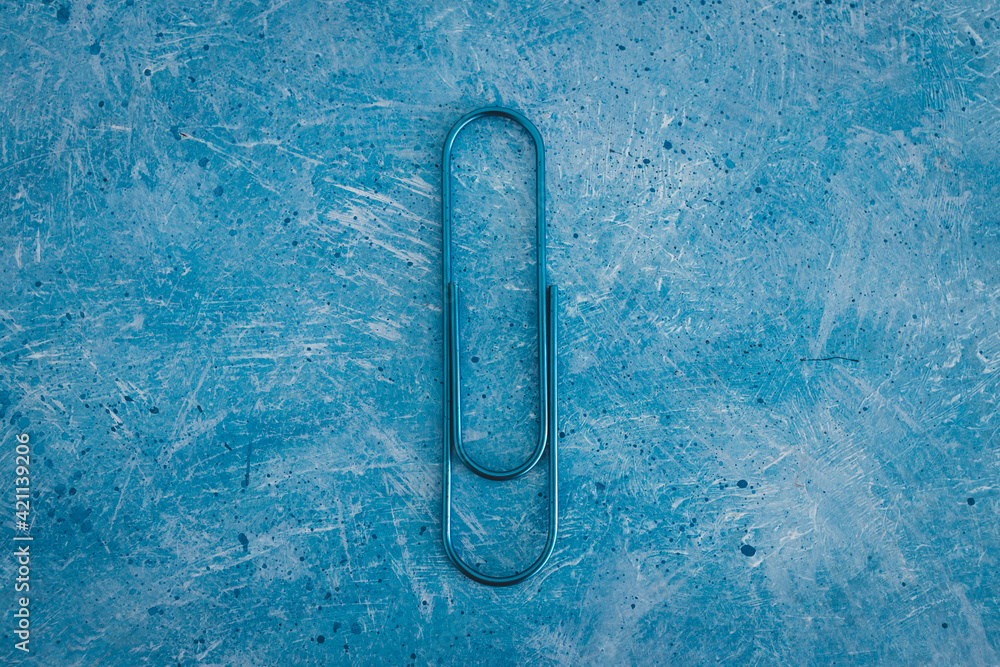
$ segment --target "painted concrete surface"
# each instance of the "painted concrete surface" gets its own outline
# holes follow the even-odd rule
[[[499,664],[986,665],[1000,664],[1000,435],[996,405],[1000,368],[998,153],[1000,9],[988,2],[671,2],[153,2],[6,2],[0,9],[0,185],[3,195],[0,271],[0,397],[5,553],[14,554],[14,536],[31,534],[31,654],[14,649],[16,558],[2,558],[3,662],[45,665]],[[458,574],[440,547],[443,338],[439,152],[448,129],[463,113],[488,104],[510,105],[535,121],[547,144],[548,281],[560,286],[561,533],[552,561],[540,575],[512,589],[485,589]],[[467,439],[482,462],[510,466],[528,454],[538,428],[531,141],[511,123],[493,118],[471,125],[456,145],[456,259],[462,293],[462,365]],[[494,575],[526,566],[545,542],[544,463],[520,482],[490,483],[456,467],[456,542],[468,559]],[[14,530],[16,434],[31,437],[31,530]]]

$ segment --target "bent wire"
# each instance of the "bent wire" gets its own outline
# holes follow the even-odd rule
[[[523,581],[541,569],[553,553],[558,527],[558,453],[555,435],[557,428],[557,389],[556,360],[558,319],[556,285],[546,288],[545,271],[544,150],[541,136],[536,127],[521,113],[501,107],[487,107],[472,112],[462,117],[451,129],[444,145],[442,165],[443,249],[445,354],[445,387],[443,479],[443,540],[446,553],[459,570],[478,583],[494,586],[507,586]],[[474,120],[487,116],[500,116],[517,122],[529,133],[535,146],[536,160],[537,291],[538,303],[540,424],[537,444],[532,454],[521,464],[509,470],[493,470],[480,465],[469,456],[462,438],[459,357],[458,283],[453,280],[451,257],[452,205],[450,181],[451,153],[456,138],[462,129]],[[547,540],[542,553],[526,570],[508,576],[491,576],[480,573],[463,561],[454,548],[451,532],[451,465],[452,447],[456,449],[459,458],[468,468],[481,477],[492,480],[508,480],[520,477],[533,468],[543,456],[546,446],[549,450],[548,492],[549,496],[549,524]]]

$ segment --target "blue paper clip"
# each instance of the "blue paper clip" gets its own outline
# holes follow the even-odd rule
[[[446,384],[445,389],[443,479],[443,540],[446,553],[459,570],[478,583],[494,586],[509,586],[523,581],[542,569],[553,552],[558,528],[557,373],[557,287],[550,286],[546,289],[545,260],[544,148],[542,138],[536,127],[523,115],[510,109],[499,107],[488,107],[471,112],[460,119],[451,129],[444,145],[442,165],[443,248],[445,354]],[[469,455],[462,440],[459,359],[458,283],[453,280],[451,260],[452,203],[450,181],[451,154],[454,141],[462,129],[474,120],[486,116],[500,116],[517,122],[529,133],[534,143],[536,158],[537,293],[538,305],[540,411],[541,419],[537,444],[533,453],[524,463],[510,470],[491,470],[475,462]],[[454,548],[451,532],[451,454],[454,447],[460,459],[468,468],[481,477],[492,480],[508,480],[520,477],[533,468],[543,456],[547,445],[549,450],[548,492],[549,496],[549,529],[545,547],[533,564],[521,572],[506,576],[489,576],[476,571],[460,558]]]

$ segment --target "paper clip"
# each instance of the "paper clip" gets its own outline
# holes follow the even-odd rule
[[[546,290],[545,255],[544,149],[542,138],[536,127],[523,115],[513,110],[500,107],[485,107],[463,116],[451,129],[444,144],[442,166],[443,247],[445,355],[445,387],[442,526],[445,551],[457,568],[475,582],[492,586],[509,586],[523,581],[542,569],[553,552],[558,526],[557,373],[557,287],[549,286]],[[537,444],[531,456],[520,465],[510,470],[491,470],[475,462],[469,455],[462,440],[459,359],[458,283],[453,280],[451,258],[452,203],[450,181],[451,153],[456,137],[464,127],[480,117],[499,116],[520,124],[530,135],[534,144],[536,156],[537,303],[539,342],[539,394],[541,419]],[[541,554],[526,570],[507,576],[489,576],[476,571],[461,559],[454,549],[451,532],[451,454],[454,446],[460,460],[478,476],[491,480],[507,480],[519,478],[533,468],[543,456],[547,445],[549,452],[548,490],[549,500],[549,524],[546,544]]]

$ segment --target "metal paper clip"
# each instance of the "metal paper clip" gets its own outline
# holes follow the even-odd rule
[[[509,586],[523,581],[541,569],[553,553],[558,525],[557,377],[557,287],[546,287],[545,263],[544,145],[538,129],[523,115],[510,109],[499,107],[488,107],[471,112],[460,119],[451,129],[444,145],[442,167],[443,249],[445,353],[445,389],[443,479],[443,540],[446,553],[459,570],[478,583],[494,586]],[[469,455],[462,440],[459,353],[458,283],[453,280],[451,258],[452,206],[450,180],[451,154],[455,139],[462,129],[474,120],[486,116],[500,116],[517,122],[529,133],[534,143],[536,157],[537,303],[539,342],[539,392],[541,420],[537,445],[531,456],[520,465],[510,470],[491,470],[475,462]],[[508,480],[520,477],[533,468],[543,456],[547,445],[549,450],[548,492],[549,498],[549,527],[545,547],[533,564],[521,572],[506,576],[485,575],[473,569],[459,557],[454,548],[451,532],[451,454],[454,446],[460,460],[478,476],[491,480]]]

